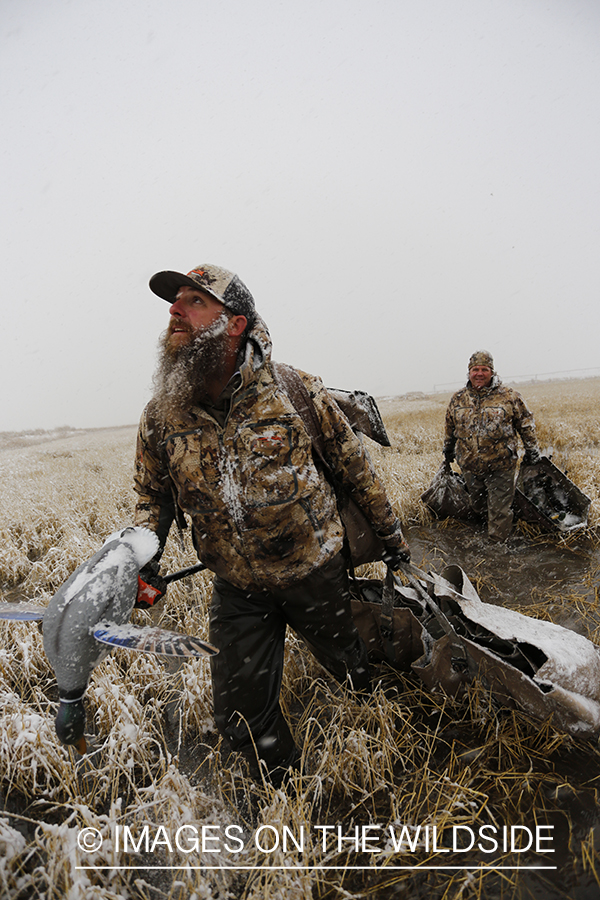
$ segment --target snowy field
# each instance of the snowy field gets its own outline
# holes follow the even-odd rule
[[[597,742],[574,738],[516,711],[498,708],[479,684],[458,700],[426,692],[416,677],[381,669],[370,702],[360,703],[332,682],[291,634],[281,699],[304,754],[305,775],[284,792],[250,781],[238,759],[227,755],[213,726],[208,662],[167,663],[155,656],[117,650],[95,670],[87,695],[87,758],[59,744],[54,731],[57,691],[37,624],[1,622],[0,641],[0,897],[81,900],[227,898],[295,900],[299,898],[500,898],[538,896],[592,900],[600,896],[600,821],[596,801],[600,762]],[[0,435],[0,599],[46,602],[76,567],[97,550],[107,535],[132,522],[135,427],[99,430]],[[517,531],[529,548],[526,596],[501,601],[547,620],[565,621],[574,610],[573,627],[600,645],[598,530],[600,522],[600,379],[523,386],[519,387],[534,412],[541,446],[592,500],[589,532],[563,541],[520,524]],[[426,564],[435,567],[436,534],[447,551],[467,541],[467,531],[433,521],[418,499],[440,465],[443,421],[448,394],[381,400],[380,405],[393,447],[368,445],[393,501]],[[161,610],[134,613],[134,620],[206,637],[211,578],[203,573],[171,585]],[[498,559],[481,538],[466,570],[488,603],[510,564]],[[171,572],[197,561],[187,537],[183,546],[172,534],[162,565]],[[570,558],[584,559],[572,599],[561,586],[561,572],[545,564],[554,555],[568,566]],[[536,551],[545,566],[531,573]]]

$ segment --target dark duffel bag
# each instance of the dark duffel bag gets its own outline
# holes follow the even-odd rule
[[[452,470],[450,463],[445,460],[437,472],[431,484],[421,496],[421,501],[439,518],[445,518],[450,517],[467,521],[473,519],[475,515],[472,509],[467,488],[463,476]]]

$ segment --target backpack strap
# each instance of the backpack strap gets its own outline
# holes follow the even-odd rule
[[[302,420],[311,442],[314,452],[323,467],[324,473],[333,488],[340,516],[344,529],[344,545],[351,574],[354,575],[354,566],[380,559],[383,545],[367,518],[346,487],[340,482],[326,456],[324,436],[314,403],[305,385],[297,371],[290,366],[272,362],[273,372]]]
[[[319,458],[331,479],[333,479],[333,472],[326,458],[324,437],[319,419],[312,399],[301,377],[294,368],[286,364],[271,362],[276,377],[302,420],[305,427]]]

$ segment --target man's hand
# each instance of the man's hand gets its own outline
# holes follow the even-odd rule
[[[167,583],[159,573],[159,562],[152,560],[140,570],[138,577],[138,591],[136,600],[134,606],[137,609],[150,609],[159,601],[166,592],[167,587]]]
[[[454,438],[453,440],[445,445],[443,449],[443,455],[447,463],[450,464],[455,460],[455,444],[456,442]]]
[[[541,460],[541,454],[537,448],[527,449],[523,458],[523,465],[528,466],[534,465]]]
[[[399,545],[385,548],[382,554],[382,560],[391,570],[396,570],[409,563],[411,559],[411,553],[408,544],[404,541]]]

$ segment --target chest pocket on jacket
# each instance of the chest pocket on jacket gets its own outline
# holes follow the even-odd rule
[[[512,434],[511,421],[507,410],[502,407],[493,407],[483,407],[481,411],[481,437],[493,441],[501,440],[506,438]]]
[[[240,429],[236,438],[236,455],[240,469],[240,480],[245,503],[251,508],[271,506],[287,503],[304,494],[307,480],[315,484],[318,477],[313,465],[310,450],[310,439],[291,422],[287,424],[280,420],[246,425]]]
[[[470,407],[458,407],[453,412],[454,421],[458,437],[463,439],[471,433],[473,428],[474,410]]]
[[[218,446],[214,439],[205,438],[200,430],[199,431],[172,435],[168,438],[166,446],[170,472],[177,489],[180,504],[187,512],[214,512],[220,504],[215,500],[221,480]]]

